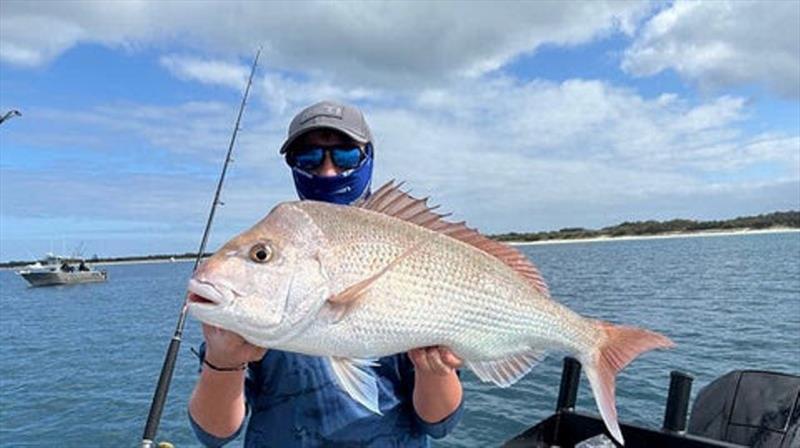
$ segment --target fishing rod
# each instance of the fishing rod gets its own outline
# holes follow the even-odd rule
[[[174,333],[165,356],[158,382],[151,404],[148,417],[142,438],[141,448],[156,448],[154,440],[159,424],[177,359],[178,352],[182,339],[183,331],[188,310],[188,302],[185,297]],[[231,155],[240,126],[240,122],[243,114],[258,61],[261,51],[260,47],[255,56],[244,93],[241,102],[225,160],[218,183],[199,249],[193,267],[193,272],[197,268],[204,253],[210,229],[217,205],[221,203],[219,199],[220,194],[227,170],[228,165],[231,160]]]

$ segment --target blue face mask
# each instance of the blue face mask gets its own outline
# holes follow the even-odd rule
[[[306,199],[346,205],[350,204],[361,198],[369,195],[371,183],[373,164],[373,152],[371,146],[368,146],[365,157],[360,166],[338,175],[329,177],[317,176],[296,168],[292,168],[292,173],[297,191],[300,199]]]

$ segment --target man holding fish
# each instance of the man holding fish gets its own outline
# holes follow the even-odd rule
[[[232,331],[254,346],[271,348],[249,379],[260,396],[249,401],[252,414],[247,441],[263,440],[263,445],[335,445],[418,446],[427,444],[427,435],[443,436],[458,419],[462,390],[454,369],[459,360],[482,381],[508,388],[532,370],[548,352],[566,352],[580,360],[609,435],[624,444],[616,413],[615,382],[617,373],[639,355],[652,349],[672,347],[672,341],[658,333],[581,316],[552,298],[540,271],[518,249],[490,239],[462,223],[449,222],[423,199],[415,199],[391,181],[367,197],[369,178],[373,154],[368,128],[337,125],[364,122],[357,110],[322,102],[294,118],[285,148],[300,197],[311,200],[280,203],[262,220],[227,243],[195,271],[189,283],[188,311],[206,324]],[[222,379],[263,353],[228,333],[205,327],[209,350],[203,374],[190,404],[190,414],[201,427],[221,436],[235,431],[244,414],[241,383]],[[404,353],[408,351],[416,367],[412,369]],[[214,411],[222,402],[227,412]]]
[[[237,333],[204,323],[205,350],[202,371],[189,403],[189,417],[198,439],[207,446],[222,446],[239,435],[249,412],[245,446],[428,446],[428,437],[442,438],[455,427],[462,414],[462,388],[456,369],[462,361],[445,347],[432,346],[363,361],[355,368],[331,366],[326,358],[252,345]],[[352,106],[325,101],[308,107],[295,117],[290,125],[287,139],[280,150],[291,169],[297,191],[301,199],[348,205],[365,199],[370,193],[374,151],[371,133],[362,113]],[[364,406],[365,400],[355,401],[351,396],[359,392],[341,388],[339,374],[360,376],[365,370],[375,377],[374,406]],[[271,256],[270,248],[259,246],[251,249],[255,261]],[[194,303],[211,302],[214,291],[202,294],[192,291]]]

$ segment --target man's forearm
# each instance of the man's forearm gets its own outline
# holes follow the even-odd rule
[[[223,438],[231,435],[238,430],[242,423],[245,415],[244,384],[244,371],[228,372],[217,372],[211,369],[204,368],[196,385],[189,402],[189,412],[196,423],[207,432],[217,437]]]
[[[413,394],[413,400],[415,411],[420,418],[429,423],[436,423],[450,416],[458,407],[462,399],[462,388],[459,377],[454,370],[446,375],[439,375],[432,373],[415,372],[415,384]]]

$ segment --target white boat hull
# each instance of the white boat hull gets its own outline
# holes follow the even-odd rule
[[[65,272],[61,271],[39,272],[24,272],[18,272],[25,280],[29,282],[31,286],[45,286],[99,282],[103,282],[107,280],[107,273],[104,271],[81,271]]]

